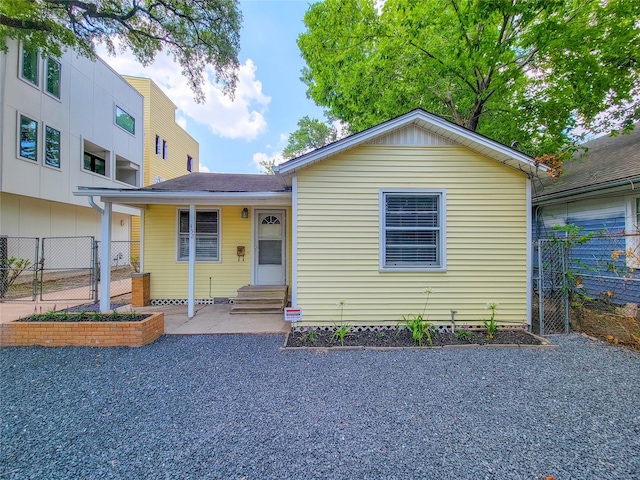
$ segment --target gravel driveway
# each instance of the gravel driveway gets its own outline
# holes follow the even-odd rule
[[[559,350],[529,350],[513,348],[381,352],[365,351],[318,353],[280,351],[282,336],[170,336],[144,348],[5,348],[0,351],[0,479],[208,479],[546,479],[640,479],[640,355],[576,335],[549,337]]]

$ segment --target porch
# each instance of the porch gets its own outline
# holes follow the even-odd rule
[[[284,313],[247,313],[240,315],[231,313],[233,305],[229,304],[196,304],[194,317],[189,318],[187,305],[151,306],[134,308],[136,312],[164,312],[165,334],[170,335],[223,334],[284,334],[290,330],[290,324],[284,321]],[[118,311],[130,311],[131,306],[123,306]]]

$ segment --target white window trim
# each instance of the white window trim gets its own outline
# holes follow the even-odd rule
[[[222,220],[221,209],[217,208],[196,208],[196,217],[198,212],[217,212],[218,218],[218,231],[217,235],[218,245],[218,258],[215,260],[203,260],[195,258],[196,263],[207,263],[212,264],[221,263],[222,259]],[[180,212],[185,211],[183,212],[189,213],[189,207],[180,207],[176,209],[176,236],[175,234],[176,241],[176,262],[181,264],[184,263],[188,263],[188,258],[182,259],[180,257]]]
[[[50,97],[56,100],[61,102],[62,90],[62,66],[61,62],[54,58],[50,56],[46,56],[44,60],[43,75],[43,92]],[[58,64],[59,76],[59,97],[48,91],[47,87],[48,61],[52,61]]]
[[[36,82],[35,84],[23,76],[23,56],[24,46],[21,42],[19,51],[18,72],[18,78],[23,82],[40,91],[41,77],[41,69],[42,71],[40,51],[37,52],[37,66],[38,70],[36,76]]]
[[[116,127],[130,135],[137,138],[137,132],[138,130],[136,126],[137,120],[135,116],[131,114],[126,110],[122,107],[116,103],[114,103],[113,110],[113,122]],[[133,118],[134,122],[134,133],[132,133],[121,126],[117,122],[117,113],[118,109],[122,110],[126,114]]]
[[[430,272],[446,272],[446,189],[385,189],[379,191],[379,271],[384,272],[415,272],[419,271]],[[418,265],[414,267],[407,266],[395,267],[385,265],[386,250],[385,219],[385,197],[387,194],[398,195],[439,195],[439,212],[438,219],[440,227],[439,235],[440,255],[440,265],[434,266],[430,266]]]
[[[640,197],[636,196],[625,197],[625,231],[627,235],[625,238],[625,251],[626,263],[629,268],[640,268],[640,226],[638,223],[638,200]],[[634,255],[626,255],[630,250]]]
[[[30,115],[20,111],[17,111],[16,120],[16,157],[21,160],[25,161],[31,164],[38,165],[40,162],[39,157],[42,153],[38,150],[41,150],[43,144],[42,137],[42,127],[41,122],[37,120]],[[21,117],[25,117],[31,120],[36,122],[38,131],[37,130],[36,140],[37,144],[35,154],[36,152],[36,158],[35,160],[25,157],[20,154],[21,148],[20,142],[21,130]]]
[[[62,138],[63,135],[61,130],[45,123],[43,125],[43,129],[42,154],[42,165],[55,171],[62,171],[62,147],[63,143]],[[46,163],[46,152],[47,144],[46,146],[47,138],[47,127],[48,127],[59,132],[60,138],[59,166],[50,165]]]

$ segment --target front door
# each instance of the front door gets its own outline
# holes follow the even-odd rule
[[[255,231],[255,240],[254,244],[255,252],[254,258],[255,266],[255,285],[286,285],[285,241],[286,237],[285,218],[285,212],[282,210],[256,210],[254,217],[256,222]]]

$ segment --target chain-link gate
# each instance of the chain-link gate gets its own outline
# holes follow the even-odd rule
[[[39,239],[30,237],[16,237],[0,236],[0,300],[23,301],[35,301],[35,290],[39,253]]]
[[[37,282],[40,299],[44,301],[61,300],[95,300],[95,279],[96,275],[95,262],[95,237],[85,236],[87,237],[50,237],[42,238]]]
[[[563,241],[556,239],[541,239],[534,243],[534,266],[532,315],[533,319],[533,331],[542,335],[556,333],[569,333],[569,305],[567,277],[567,252]]]
[[[140,241],[112,241],[110,251],[111,286],[110,288],[112,297],[126,294],[131,292],[131,274],[139,272],[140,256]],[[100,276],[99,272],[101,267],[100,263],[102,242],[96,241],[96,255],[98,270],[95,287],[98,292],[98,284]]]

